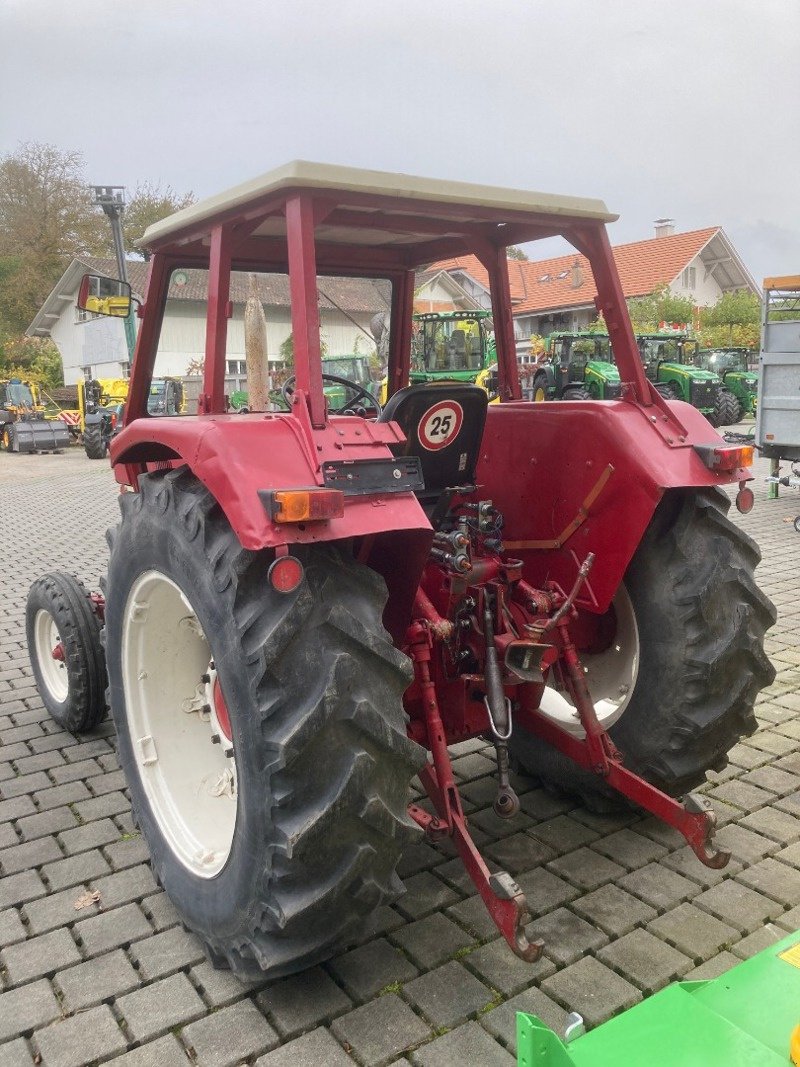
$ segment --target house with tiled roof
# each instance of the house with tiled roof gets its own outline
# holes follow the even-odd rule
[[[655,237],[612,247],[625,298],[646,296],[665,284],[676,295],[691,298],[697,307],[715,304],[724,292],[745,289],[758,293],[758,287],[721,226],[675,234],[670,220],[658,220]],[[516,338],[524,344],[533,334],[547,335],[554,330],[575,330],[583,328],[597,317],[594,302],[597,291],[588,260],[575,253],[538,261],[507,260]],[[435,263],[428,273],[448,272],[479,306],[489,307],[488,274],[475,256],[465,256]]]
[[[122,320],[90,315],[75,308],[81,279],[87,271],[117,278],[118,272],[115,260],[87,257],[73,259],[25,332],[30,336],[50,337],[61,353],[66,385],[72,385],[85,375],[101,378],[126,377],[129,371],[128,354]],[[319,283],[320,333],[330,356],[374,352],[376,347],[371,328],[372,317],[389,309],[390,284],[379,280],[352,278],[324,278]],[[185,376],[190,365],[202,359],[205,350],[207,271],[179,270],[173,272],[159,342],[155,373],[160,376]],[[290,297],[287,275],[258,275],[258,291],[266,315],[268,357],[271,363],[281,363],[280,347],[291,333]],[[236,389],[245,373],[244,309],[248,294],[248,274],[234,272],[231,277],[232,316],[228,325],[226,368],[231,387]],[[130,259],[125,266],[134,295],[141,300],[145,291],[148,263]],[[453,294],[460,288],[455,281],[447,281]]]

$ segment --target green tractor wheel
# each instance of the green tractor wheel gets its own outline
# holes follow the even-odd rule
[[[541,372],[535,375],[532,388],[532,396],[534,402],[543,402],[548,400],[548,383],[547,376]]]
[[[572,401],[587,401],[593,399],[589,390],[583,386],[571,386],[564,389],[561,399]]]

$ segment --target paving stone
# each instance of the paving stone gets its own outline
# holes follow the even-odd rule
[[[86,892],[85,886],[79,885],[26,904],[25,913],[32,933],[37,934],[90,917],[100,911],[98,904],[91,904],[80,909],[75,909],[75,904]]]
[[[474,938],[459,927],[444,915],[438,913],[393,931],[392,938],[406,953],[416,965],[424,969],[429,969],[452,957],[454,953],[474,943]]]
[[[404,918],[390,906],[383,905],[372,912],[366,917],[358,934],[354,939],[354,944],[361,944],[389,933],[405,924]]]
[[[75,809],[80,819],[84,822],[125,812],[130,809],[130,804],[121,792],[112,792],[103,796],[92,799],[83,800],[75,805]]]
[[[536,870],[520,876],[517,881],[525,896],[530,913],[534,917],[545,913],[580,896],[580,890],[543,868]]]
[[[597,957],[647,993],[651,993],[684,974],[693,967],[693,961],[644,929],[637,929],[598,951]]]
[[[690,847],[686,846],[662,858],[661,863],[704,887],[712,886],[736,873],[742,867],[736,860],[732,859],[725,868],[717,869],[710,868],[702,864]]]
[[[199,962],[204,958],[204,951],[198,938],[179,927],[174,928],[141,941],[134,942],[129,949],[131,957],[138,966],[143,980],[159,978]]]
[[[583,890],[591,890],[606,882],[614,880],[625,873],[624,868],[594,851],[584,847],[551,862],[548,866],[552,873],[563,877]]]
[[[34,1067],[34,1060],[28,1042],[22,1038],[18,1039],[0,1046],[0,1067]]]
[[[93,879],[110,872],[110,868],[107,862],[99,850],[94,849],[44,866],[42,872],[50,885],[51,889],[55,891]]]
[[[405,882],[406,893],[398,900],[396,905],[401,914],[412,920],[416,920],[433,911],[438,910],[460,899],[458,894],[433,873],[426,870],[408,878]]]
[[[774,798],[773,794],[741,779],[733,779],[707,792],[707,796],[714,802],[721,800],[746,812],[750,812],[770,803]]]
[[[643,867],[659,859],[667,853],[668,849],[662,844],[629,828],[624,828],[595,842],[592,849],[631,870]]]
[[[53,768],[50,773],[56,784],[66,784],[73,781],[84,781],[94,775],[101,773],[101,767],[93,760],[87,760],[76,763],[66,764]]]
[[[60,1016],[61,1008],[48,981],[44,979],[0,994],[0,1041],[4,1041],[43,1025]]]
[[[104,819],[84,824],[58,835],[58,840],[66,855],[74,855],[118,840],[120,835],[118,829],[110,819]]]
[[[462,957],[460,961],[469,971],[473,973],[491,989],[496,990],[510,997],[554,972],[556,966],[544,955],[536,963],[529,963],[516,956],[509,947],[504,938],[499,938]]]
[[[544,821],[572,810],[576,807],[577,803],[574,799],[556,796],[549,793],[542,789],[534,788],[520,798],[521,810],[537,821]]]
[[[108,1006],[103,1005],[83,1012],[78,1016],[57,1021],[46,1028],[36,1032],[35,1039],[41,1053],[44,1067],[79,1067],[96,1059],[106,1059],[115,1053],[124,1051],[128,1043]]]
[[[486,847],[483,852],[503,870],[515,876],[544,864],[555,856],[556,852],[548,845],[526,833],[521,832],[506,837]]]
[[[19,838],[11,822],[0,824],[0,849],[4,849],[19,843]]]
[[[76,745],[65,751],[65,758],[70,762],[78,762],[85,759],[103,754],[110,754],[112,750],[110,746],[104,739],[96,738]]]
[[[402,984],[416,977],[419,971],[403,954],[383,938],[370,942],[329,962],[327,967],[336,980],[356,1002],[363,1002],[387,987],[396,983]]]
[[[331,1031],[339,1041],[352,1049],[359,1062],[367,1064],[383,1064],[430,1037],[431,1029],[395,994],[387,994],[333,1021]]]
[[[82,801],[91,796],[91,795],[82,781],[76,781],[42,790],[35,795],[36,803],[41,811]],[[81,815],[82,821],[86,821]]]
[[[80,961],[80,953],[68,930],[63,928],[17,944],[8,946],[0,953],[0,957],[12,983],[16,985],[41,977]]]
[[[471,942],[489,940],[500,935],[498,930],[481,897],[473,896],[447,909],[447,916],[454,919],[469,932]]]
[[[411,1054],[412,1063],[421,1067],[461,1067],[468,1064],[479,1064],[483,1067],[515,1067],[516,1060],[481,1027],[476,1022],[469,1022],[442,1036]]]
[[[768,919],[774,918],[782,912],[782,906],[771,899],[741,884],[736,879],[730,879],[713,887],[694,899],[693,903],[698,907],[709,912],[745,934],[751,933],[762,925]]]
[[[741,777],[741,781],[758,786],[780,796],[784,796],[798,789],[798,776],[773,766],[764,766],[751,771]]]
[[[404,988],[404,996],[437,1028],[444,1026],[453,1027],[492,1003],[494,995],[491,990],[465,969],[459,961],[450,962],[406,984]]]
[[[794,817],[800,815],[800,791],[789,794],[783,798],[776,801],[774,806],[782,811]]]
[[[266,979],[241,980],[229,971],[216,969],[206,961],[192,968],[190,972],[193,983],[199,990],[207,1004],[213,1009],[218,1008],[242,999],[251,992],[263,988],[266,983]]]
[[[278,1043],[278,1036],[250,1000],[244,1000],[213,1013],[185,1027],[181,1034],[182,1041],[193,1051],[198,1063],[206,1067],[234,1067],[246,1058],[263,1053]]]
[[[169,1034],[155,1041],[148,1043],[113,1060],[114,1067],[188,1067],[191,1061],[175,1036]],[[315,1067],[324,1067],[321,1062]]]
[[[717,954],[707,961],[690,971],[684,976],[685,980],[700,981],[710,980],[719,976],[742,961],[729,951],[726,950]]]
[[[151,927],[138,906],[133,903],[95,916],[77,923],[75,927],[75,933],[81,940],[87,956],[96,956],[115,948],[150,935]]]
[[[54,981],[62,993],[66,1009],[70,1012],[76,1012],[131,991],[139,986],[140,979],[123,951],[117,950],[56,974]]]
[[[88,784],[91,791],[95,796],[101,796],[111,792],[123,790],[127,788],[127,783],[123,770],[115,770],[115,771],[92,777]]]
[[[0,912],[0,946],[7,946],[23,940],[27,937],[27,931],[20,917],[19,911],[15,908],[10,908]]]
[[[597,839],[598,834],[580,822],[568,815],[563,814],[534,825],[528,832],[547,845],[555,852],[559,854],[570,852]]]
[[[438,864],[443,862],[443,856],[441,852],[425,842],[418,842],[405,849],[397,866],[397,872],[401,878],[405,879],[421,871],[434,867]]]
[[[0,854],[0,869],[7,875],[15,874],[30,868],[39,867],[53,860],[61,859],[62,854],[54,837],[48,836],[4,849]]]
[[[134,1040],[143,1041],[158,1036],[174,1027],[186,1024],[204,1015],[206,1008],[184,973],[174,975],[125,995],[117,999],[116,1006],[123,1016]]]
[[[508,1047],[512,1054],[516,1054],[517,1046],[516,1013],[521,1011],[533,1014],[545,1024],[559,1033],[563,1033],[567,1012],[537,987],[533,986],[480,1017],[479,1022],[482,1027]]]
[[[148,848],[143,837],[138,835],[124,840],[117,840],[103,848],[103,852],[113,869],[117,871],[149,862],[150,856]]]
[[[548,957],[563,965],[573,962],[585,953],[596,949],[608,942],[608,937],[603,933],[566,908],[559,908],[540,917],[527,927],[529,940],[540,939],[545,943],[544,951]]]
[[[92,887],[100,892],[104,907],[108,908],[129,902],[153,893],[158,889],[150,867],[145,865],[135,867],[111,874],[106,877],[92,877]]]
[[[577,914],[613,937],[619,937],[655,917],[658,912],[652,907],[613,884],[606,884],[592,893],[573,901],[571,907]]]
[[[458,779],[462,781],[474,779],[485,775],[494,773],[496,766],[493,760],[478,752],[474,752],[452,761],[453,770]]]
[[[589,1026],[597,1025],[641,1000],[641,992],[593,957],[586,957],[541,982],[545,993],[581,1014]]]
[[[471,813],[469,817],[470,830],[475,841],[480,846],[490,844],[497,839],[513,835],[533,826],[534,820],[522,811],[508,819],[498,817],[492,807],[477,812]]]
[[[24,840],[29,841],[50,834],[55,834],[59,832],[77,826],[77,819],[68,807],[58,807],[45,812],[23,818],[18,821],[17,826]]]
[[[797,906],[777,917],[776,922],[785,928],[788,932],[794,932],[800,928],[800,906]]]
[[[634,894],[659,911],[666,910],[698,894],[701,890],[695,883],[658,863],[652,863],[617,880],[616,884]]]
[[[345,994],[319,966],[269,985],[256,998],[261,1010],[267,1015],[282,1037],[291,1037],[340,1015],[352,1007],[351,1001]]]
[[[722,948],[728,946],[739,939],[738,932],[729,925],[700,910],[692,904],[686,903],[652,921],[649,925],[650,930],[670,942],[678,949],[697,962],[710,958]]]
[[[36,771],[44,771],[64,763],[64,759],[60,752],[56,751],[36,754],[20,758],[16,760],[16,766],[17,774],[22,775],[26,775]]]
[[[156,932],[167,929],[180,923],[180,916],[165,892],[161,891],[142,900],[141,905]]]
[[[318,1028],[288,1043],[260,1058],[256,1062],[255,1067],[352,1067],[354,1061],[343,1049],[329,1031],[323,1028]]]
[[[737,824],[730,824],[720,829],[714,837],[716,847],[731,852],[734,860],[747,864],[753,863],[767,855],[778,851],[780,847],[778,843],[764,836]]]
[[[800,872],[772,858],[767,858],[737,874],[737,880],[755,890],[770,896],[785,906],[793,906],[800,903]]]
[[[731,950],[733,954],[742,959],[746,959],[769,947],[784,937],[787,931],[768,922],[732,946]]]
[[[34,871],[28,870],[9,877],[0,878],[0,908],[4,908],[10,905],[19,904],[43,896],[48,892],[39,875]]]
[[[31,774],[22,775],[0,782],[0,797],[5,800],[26,794],[31,794],[38,790],[49,788],[52,783],[45,773],[41,771]]]
[[[16,819],[31,815],[36,814],[37,810],[29,796],[21,796],[6,800],[0,800],[0,822],[5,822],[12,819]]]

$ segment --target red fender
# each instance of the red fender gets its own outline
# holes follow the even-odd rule
[[[665,490],[682,487],[720,486],[752,478],[747,468],[720,474],[709,471],[692,445],[725,443],[697,410],[685,403],[642,405],[625,401],[591,402],[550,402],[490,405],[477,474],[481,495],[491,499],[505,517],[503,536],[509,554],[523,559],[525,579],[536,588],[553,579],[566,589],[572,587],[579,565],[591,551],[596,558],[587,587],[591,610],[606,611]],[[614,469],[587,510],[589,514],[560,547],[517,548],[513,542],[557,540],[580,515],[581,507],[601,481],[608,464]]]

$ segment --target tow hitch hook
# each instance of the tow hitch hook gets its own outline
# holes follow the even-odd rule
[[[485,676],[487,694],[484,699],[494,740],[498,771],[498,790],[492,806],[498,818],[509,819],[520,811],[519,799],[510,784],[509,772],[508,742],[512,733],[511,701],[504,694],[497,651],[495,646],[491,608],[487,598],[484,604]]]

